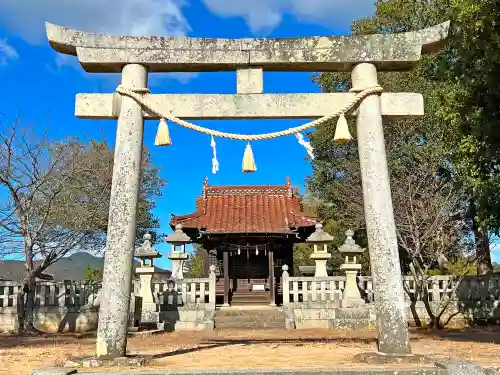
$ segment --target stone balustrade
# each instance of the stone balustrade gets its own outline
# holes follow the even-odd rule
[[[38,329],[48,332],[75,331],[87,331],[95,329],[97,322],[97,312],[98,308],[97,304],[99,297],[100,284],[77,281],[66,281],[52,282],[44,281],[37,284],[35,296],[35,309],[34,313],[35,325]],[[11,281],[0,281],[0,331],[10,331],[15,329],[18,312],[22,304],[19,293],[22,287],[22,283]],[[135,310],[135,303],[131,308],[132,314]]]
[[[172,325],[180,325],[188,328],[195,325],[204,327],[215,310],[216,277],[213,269],[208,278],[194,279],[186,279],[161,283],[151,283],[151,292],[154,303],[152,308],[142,300],[147,300],[141,294],[140,280],[135,280],[133,284],[134,297],[131,303],[131,325],[138,325],[144,321],[158,323],[165,322]],[[88,283],[80,281],[46,281],[38,283],[35,298],[35,327],[47,332],[70,331],[84,332],[96,330],[100,300],[101,283]],[[0,331],[11,331],[15,328],[19,304],[19,292],[22,287],[22,283],[13,281],[0,281]]]
[[[158,322],[158,328],[166,330],[196,330],[213,329],[214,325],[215,308],[216,300],[216,281],[215,266],[210,266],[210,273],[208,278],[184,279],[170,280],[165,283],[152,283],[151,287],[155,306],[155,311],[150,313],[142,311],[143,320],[147,320],[149,314],[149,321],[154,321]]]
[[[460,284],[457,288],[455,278],[451,276],[430,276],[427,281],[428,287],[431,292],[430,301],[436,302],[448,299],[463,301],[493,301],[500,300],[500,276],[495,275],[488,277],[466,276],[460,280]],[[36,307],[63,307],[80,308],[88,305],[100,289],[100,284],[69,280],[54,282],[48,281],[38,282],[35,303]],[[281,280],[284,304],[297,302],[318,301],[333,301],[337,299],[333,296],[343,292],[345,283],[345,276],[317,277],[292,277],[284,274]],[[179,298],[175,301],[167,299],[169,290],[169,283],[152,283],[153,297],[157,305],[175,304],[179,306],[186,304],[210,304],[215,305],[214,285],[215,281],[208,278],[182,279],[171,286],[171,290],[176,289]],[[18,293],[22,286],[20,282],[0,280],[0,313],[6,313],[16,307],[18,302]],[[404,276],[404,283],[407,294],[407,300],[421,301],[421,297],[415,294],[415,282],[412,276]],[[370,293],[373,289],[371,276],[359,276],[362,291]],[[139,289],[135,284],[136,295]]]
[[[427,282],[430,293],[429,301],[434,302],[441,302],[449,299],[458,301],[469,302],[475,301],[480,302],[500,300],[500,276],[495,275],[482,277],[474,276],[465,276],[459,282],[456,277],[446,275],[428,276]],[[332,301],[337,300],[334,296],[343,292],[345,285],[346,276],[317,277],[290,277],[287,273],[282,275],[283,304],[316,301]],[[422,301],[422,297],[417,294],[415,281],[412,276],[405,276],[403,279],[407,302],[416,301]],[[359,276],[358,284],[362,292],[368,295],[373,295],[373,284],[371,276]],[[458,281],[461,285],[456,286]]]
[[[96,328],[100,295],[100,284],[77,281],[63,281],[51,282],[38,282],[35,300],[35,319],[37,327],[47,332],[64,331],[88,331]],[[173,325],[175,329],[204,329],[213,323],[216,283],[215,272],[211,272],[208,278],[187,279],[164,282],[151,282],[151,288],[154,304],[155,321],[164,322]],[[429,300],[434,308],[447,308],[450,314],[459,319],[500,319],[500,276],[494,275],[487,277],[467,276],[459,280],[451,276],[432,276],[427,279],[430,295]],[[320,277],[291,277],[286,270],[281,277],[281,287],[283,295],[283,307],[294,309],[296,322],[301,320],[296,317],[304,315],[306,310],[325,309],[320,314],[327,314],[325,310],[338,308],[345,286],[345,276]],[[19,282],[0,280],[0,331],[14,330],[19,304],[18,293],[23,284]],[[404,276],[409,321],[415,312],[422,317],[427,317],[421,296],[416,293],[415,280],[410,276]],[[370,276],[360,276],[357,281],[368,310],[373,309],[373,284]],[[133,311],[141,309],[139,281],[135,281],[133,290],[136,297],[131,305]]]
[[[316,327],[332,328],[332,322],[341,324],[333,328],[352,327],[355,321],[364,325],[374,324],[375,319],[373,302],[374,298],[372,277],[366,276],[358,276],[357,284],[365,303],[357,308],[345,308],[341,302],[346,282],[346,276],[318,277],[289,277],[288,268],[284,266],[281,282],[283,294],[283,307],[288,311],[289,319],[294,321],[295,328],[307,328]],[[472,322],[485,321],[500,322],[500,276],[495,275],[481,277],[475,276],[468,276],[461,278],[450,276],[429,276],[426,281],[429,292],[429,305],[436,314],[443,312],[442,317],[446,320],[450,318]],[[429,317],[422,297],[419,293],[413,276],[404,276],[403,281],[408,320],[410,324],[417,321],[424,321]]]
[[[205,304],[213,306],[215,309],[215,278],[211,279],[209,276],[208,278],[203,278],[183,279],[176,282],[172,281],[164,283],[152,283],[153,294],[153,298],[156,304],[160,306],[170,305],[181,306],[196,304]]]
[[[283,304],[306,302],[318,302],[339,301],[341,298],[345,283],[345,276],[323,277],[292,277],[284,275],[282,278]]]
[[[100,289],[100,284],[96,283],[89,283],[77,281],[65,281],[55,282],[46,281],[42,282],[38,282],[35,297],[35,305],[41,307],[48,306],[69,307],[78,308],[87,305],[91,299],[95,296]],[[2,313],[4,313],[6,308],[16,308],[18,304],[18,296],[19,292],[22,287],[22,283],[11,281],[0,281],[0,308],[3,308]]]

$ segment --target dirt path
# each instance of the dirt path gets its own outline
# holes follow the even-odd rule
[[[340,332],[319,330],[303,331],[240,331],[204,333],[168,333],[150,336],[137,336],[129,339],[129,353],[154,355],[156,357],[148,367],[157,370],[256,369],[326,368],[348,366],[352,366],[352,358],[357,353],[376,350],[376,335],[374,331],[356,332]],[[60,365],[73,356],[92,355],[94,348],[95,338],[79,338],[74,336],[58,335],[60,336],[26,338],[7,336],[0,336],[0,374],[21,375],[27,374],[30,370],[46,366]],[[412,348],[414,353],[423,354],[440,358],[460,358],[470,360],[488,367],[500,367],[499,351],[500,337],[500,329],[480,328],[440,332],[412,331]]]

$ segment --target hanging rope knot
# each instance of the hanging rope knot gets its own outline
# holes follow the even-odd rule
[[[116,92],[117,92],[123,95],[125,91],[129,91],[134,93],[144,95],[151,94],[151,92],[149,88],[126,88],[126,87],[122,85],[118,85]]]
[[[366,88],[351,88],[349,91],[349,92],[354,93],[369,92],[368,91],[370,92],[365,95],[368,96],[374,94],[383,92],[383,90],[382,86],[378,85],[374,86]]]

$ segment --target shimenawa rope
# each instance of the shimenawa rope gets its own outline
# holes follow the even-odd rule
[[[155,114],[163,119],[166,119],[186,128],[193,130],[215,137],[219,137],[229,139],[249,141],[260,140],[266,140],[295,134],[324,123],[337,117],[342,116],[364,98],[370,95],[381,93],[384,89],[379,85],[361,90],[351,89],[350,92],[357,92],[355,97],[334,114],[322,117],[302,125],[276,132],[261,134],[251,134],[247,135],[243,134],[227,133],[207,128],[185,121],[174,116],[169,110],[161,109],[150,103],[148,99],[150,93],[148,89],[140,88],[129,88],[119,85],[116,90],[119,94],[132,98],[146,110]]]

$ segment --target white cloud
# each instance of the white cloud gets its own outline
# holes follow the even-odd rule
[[[19,58],[19,54],[13,46],[9,44],[8,43],[6,38],[0,38],[0,66],[4,66],[7,65],[8,61],[13,60],[15,60]]]
[[[316,23],[344,28],[348,28],[352,20],[371,15],[375,8],[375,0],[258,0],[246,1],[230,0],[203,0],[204,4],[215,14],[222,17],[243,17],[253,33],[266,33],[271,31],[280,24],[284,15],[288,14],[292,15],[301,21]]]
[[[9,32],[17,35],[32,44],[42,45],[47,43],[45,32],[45,21],[76,29],[91,32],[101,32],[113,34],[135,35],[180,36],[186,35],[190,30],[189,24],[182,12],[182,8],[187,5],[186,0],[0,0],[0,25]],[[51,71],[57,71],[66,66],[82,70],[75,58],[58,54]]]
[[[46,43],[44,22],[47,21],[76,29],[117,34],[142,35],[185,35],[190,29],[189,25],[182,13],[182,7],[187,4],[182,0],[44,0],[1,0],[0,5],[0,24],[8,31],[16,34],[33,44],[41,44]]]

